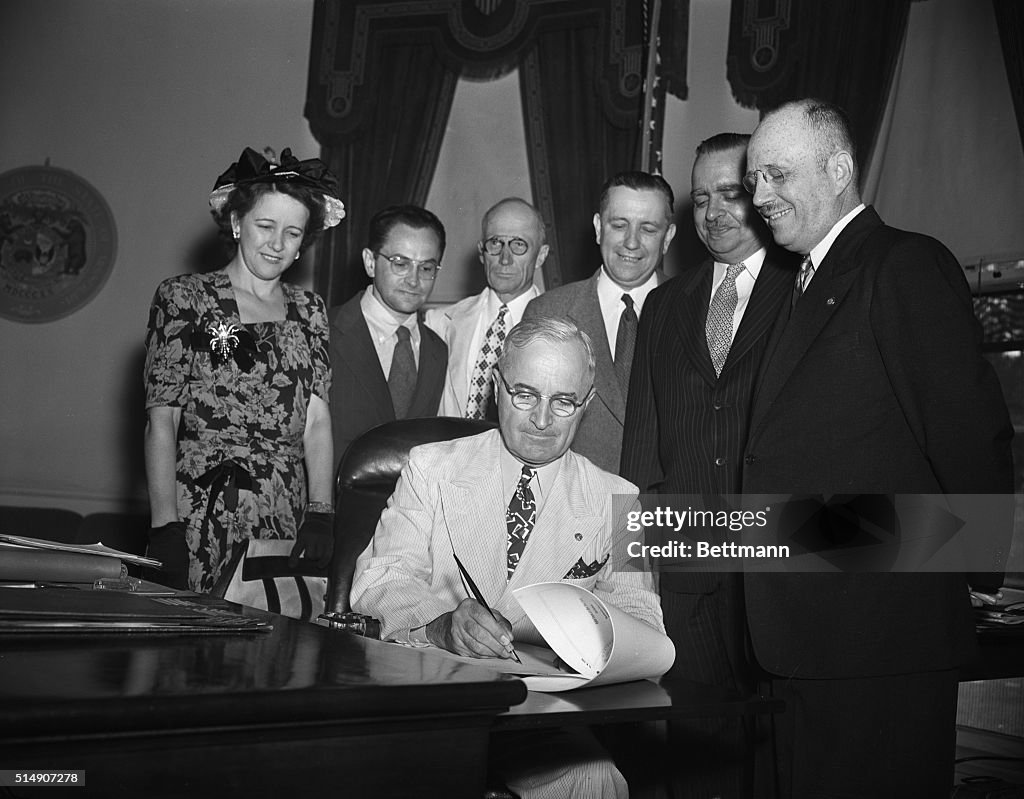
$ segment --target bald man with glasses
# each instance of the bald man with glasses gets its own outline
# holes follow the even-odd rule
[[[444,339],[449,351],[448,369],[439,413],[443,416],[495,420],[497,416],[491,373],[506,335],[521,319],[526,306],[541,293],[534,284],[535,271],[543,265],[548,254],[543,221],[535,208],[521,198],[506,198],[493,205],[484,215],[481,227],[481,238],[477,245],[480,262],[484,267],[487,286],[482,291],[447,308],[429,310],[425,322]]]
[[[357,561],[351,596],[352,609],[382,621],[382,638],[437,646],[454,653],[482,659],[509,658],[516,642],[540,644],[544,641],[513,595],[517,587],[557,580],[578,585],[663,633],[661,609],[650,572],[621,571],[624,546],[613,551],[613,542],[626,536],[627,514],[638,488],[569,450],[587,405],[593,400],[594,356],[589,337],[568,319],[540,317],[520,323],[508,333],[492,379],[498,407],[499,429],[466,438],[415,447],[378,524],[372,543]],[[628,796],[625,780],[593,739],[581,730],[543,739],[534,731],[492,742],[496,775],[521,797]],[[471,576],[491,611],[465,592],[456,556]]]
[[[371,219],[368,246],[362,250],[363,265],[372,282],[365,291],[330,311],[330,352],[333,380],[330,402],[334,440],[335,470],[350,442],[374,426],[393,420],[437,415],[447,362],[447,351],[443,340],[418,319],[418,313],[432,292],[445,246],[445,230],[439,219],[430,211],[410,204],[385,208]]]

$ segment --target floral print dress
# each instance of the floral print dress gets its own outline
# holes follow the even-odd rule
[[[146,344],[145,380],[147,409],[163,406],[178,407],[182,411],[177,444],[177,500],[180,517],[187,525],[187,542],[191,557],[188,584],[193,591],[210,592],[232,554],[233,545],[253,538],[294,538],[308,499],[303,444],[307,407],[312,393],[327,401],[330,386],[329,335],[325,305],[319,296],[282,281],[287,307],[286,320],[242,325],[230,280],[225,270],[212,273],[169,278],[159,285],[150,311]]]

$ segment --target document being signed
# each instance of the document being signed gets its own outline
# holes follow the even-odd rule
[[[545,582],[514,590],[514,595],[550,648],[514,642],[522,663],[503,659],[483,659],[451,655],[464,662],[521,677],[531,691],[556,692],[588,686],[659,677],[671,667],[675,657],[674,645],[667,636],[610,604],[606,603],[585,588],[566,582]]]

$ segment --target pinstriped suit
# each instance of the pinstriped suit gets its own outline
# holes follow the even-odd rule
[[[498,464],[502,439],[497,429],[479,435],[415,448],[378,525],[372,545],[358,558],[351,596],[353,610],[382,618],[382,637],[405,638],[410,631],[455,608],[467,596],[451,551],[453,547],[490,605],[512,624],[515,640],[536,643],[543,642],[511,593],[514,589],[537,582],[561,580],[581,557],[586,563],[602,560],[611,550],[612,537],[625,525],[624,515],[613,515],[612,494],[636,496],[636,486],[598,468],[570,451],[564,454],[560,472],[540,512],[521,561],[509,582],[506,578],[506,525],[504,512],[510,498],[504,495]],[[663,631],[661,612],[650,573],[615,572],[611,558],[599,573],[576,582],[628,613]]]
[[[650,293],[639,326],[624,429],[621,475],[638,484],[643,492],[714,495],[739,493],[742,460],[755,381],[774,320],[791,295],[798,259],[785,251],[770,245],[720,375],[716,377],[704,332],[711,298],[714,265],[710,259]],[[667,631],[676,646],[677,657],[671,673],[692,680],[748,690],[754,685],[745,653],[741,574],[708,572],[661,573],[660,592]],[[670,729],[670,742],[679,759],[673,774],[674,790],[687,797],[746,796],[745,780],[751,779],[751,751],[742,725],[734,720],[675,721]]]

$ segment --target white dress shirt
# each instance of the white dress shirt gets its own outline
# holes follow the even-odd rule
[[[835,240],[845,228],[866,206],[861,203],[837,222],[828,233],[810,252],[813,269],[811,273],[804,282],[803,290],[804,292],[816,273],[818,267],[824,259]]]
[[[625,308],[621,298],[624,293],[629,294],[633,301],[634,309],[638,319],[641,315],[642,307],[648,295],[658,284],[658,276],[656,271],[651,274],[646,282],[636,287],[627,290],[615,283],[608,275],[606,271],[602,266],[597,283],[597,290],[599,303],[603,319],[610,352],[614,355],[620,317]]]
[[[398,314],[383,304],[376,296],[371,285],[365,290],[360,300],[360,307],[367,324],[384,375],[389,376],[394,350],[398,340],[396,331],[400,325],[410,329],[410,340],[417,369],[419,365],[420,334],[416,313],[405,315]]]
[[[737,303],[733,316],[733,323],[730,341],[735,337],[751,295],[757,278],[764,263],[767,252],[765,248],[762,248],[742,261],[746,268],[736,277]],[[714,265],[713,278],[708,304],[709,311],[713,297],[726,276],[728,264],[716,261]]]

